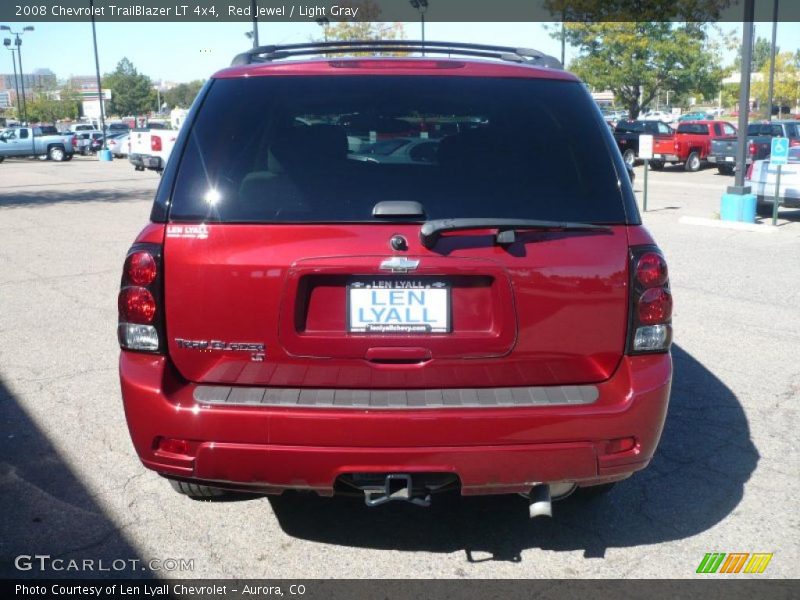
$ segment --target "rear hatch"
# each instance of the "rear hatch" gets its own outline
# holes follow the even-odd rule
[[[183,376],[194,382],[253,385],[364,388],[495,387],[598,382],[611,376],[623,353],[626,335],[628,250],[624,193],[631,193],[611,157],[612,137],[580,83],[528,77],[493,79],[479,77],[362,75],[358,76],[273,76],[215,80],[181,148],[165,242],[165,298],[170,357]],[[355,156],[357,149],[387,135],[383,122],[398,122],[393,155]],[[421,237],[422,225],[438,219],[468,219],[469,226]],[[538,222],[497,229],[497,219],[534,219]]]

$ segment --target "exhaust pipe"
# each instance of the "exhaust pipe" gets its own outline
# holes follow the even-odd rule
[[[530,492],[526,496],[529,503],[529,514],[530,518],[542,516],[552,517],[552,502],[549,484],[540,484],[531,488]]]

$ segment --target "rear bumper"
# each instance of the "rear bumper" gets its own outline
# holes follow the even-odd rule
[[[653,154],[653,160],[662,160],[666,162],[682,162],[682,159],[678,155],[672,154]]]
[[[624,357],[614,377],[597,385],[599,396],[594,403],[581,405],[469,408],[366,410],[309,407],[211,406],[196,403],[193,396],[196,385],[182,381],[165,357],[122,352],[120,362],[122,395],[129,428],[136,451],[145,466],[167,476],[275,493],[288,489],[312,489],[323,495],[332,494],[337,476],[347,473],[457,473],[463,494],[480,494],[526,492],[537,482],[575,481],[584,486],[621,479],[647,466],[658,444],[666,415],[671,381],[671,359],[669,355]],[[157,448],[160,438],[188,439],[190,449],[186,455],[166,453]],[[623,452],[607,452],[609,440],[634,437],[637,445]]]
[[[129,154],[129,161],[135,166],[155,170],[163,170],[163,162],[161,158],[148,155],[134,154]]]

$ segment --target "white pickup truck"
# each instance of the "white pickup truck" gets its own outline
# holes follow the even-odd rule
[[[134,166],[137,171],[143,171],[149,169],[162,172],[174,146],[179,130],[155,128],[137,128],[130,131],[130,143],[129,160]]]

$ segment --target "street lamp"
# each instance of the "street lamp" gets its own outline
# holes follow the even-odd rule
[[[93,0],[90,0],[91,18],[95,62],[98,99],[100,113],[102,140],[102,148],[103,152],[99,152],[100,160],[110,160],[110,153],[108,159],[104,158],[107,147],[106,131],[104,107],[104,97],[102,89],[97,41],[96,32],[95,15],[93,8]]]
[[[13,65],[14,75],[14,80],[15,92],[16,96],[15,103],[17,120],[20,120],[22,118],[19,105],[20,99],[19,85],[17,73],[15,50],[11,45],[11,38],[5,38],[3,42],[4,46],[11,52]]]
[[[27,32],[35,31],[33,26],[25,26],[22,31],[18,32],[12,31],[10,27],[5,25],[0,26],[0,31],[7,31],[16,37],[14,43],[15,44],[19,62],[19,75],[22,98],[22,107],[24,115],[24,121],[27,122],[27,107],[25,95],[24,78],[21,54],[21,49],[22,41],[20,36]]]
[[[425,56],[425,13],[428,7],[428,0],[410,0],[410,3],[413,8],[419,11],[421,20],[422,51],[422,55]]]
[[[253,48],[259,48],[259,35],[258,28],[257,11],[257,7],[256,0],[251,0],[252,32],[250,36],[253,42]]]

